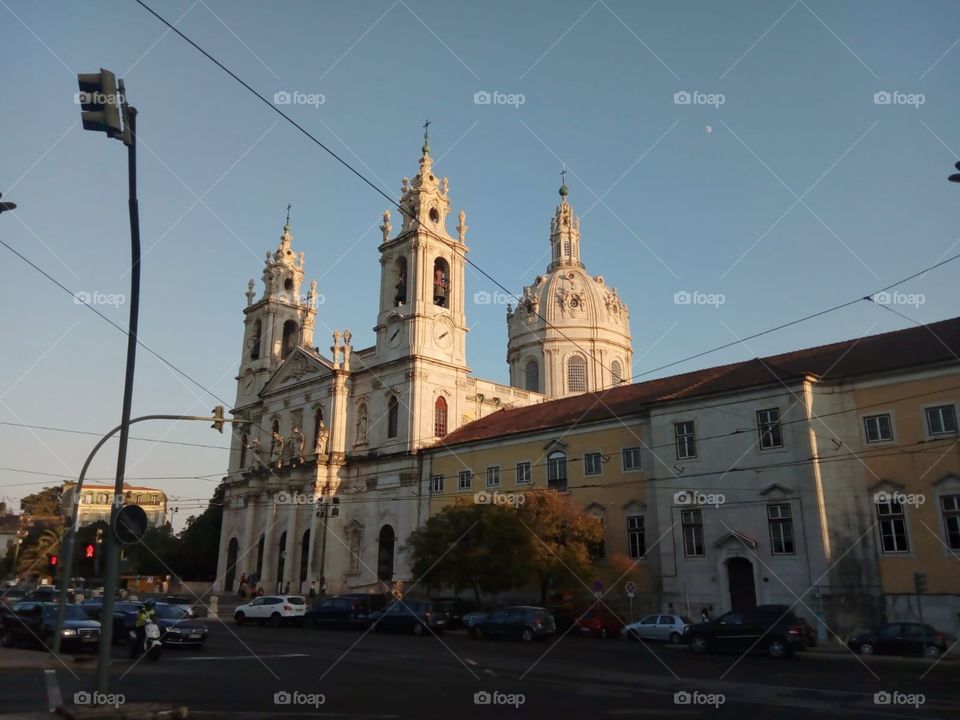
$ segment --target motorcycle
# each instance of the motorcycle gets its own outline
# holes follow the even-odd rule
[[[130,651],[130,658],[134,659],[142,652],[146,654],[148,660],[155,661],[159,659],[162,651],[162,644],[159,628],[155,621],[151,620],[143,626],[143,635],[142,639],[139,637],[136,629],[131,629],[128,635]]]

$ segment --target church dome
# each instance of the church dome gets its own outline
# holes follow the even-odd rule
[[[589,275],[580,259],[580,223],[567,199],[566,185],[561,188],[561,201],[550,224],[551,262],[546,271],[523,289],[522,301],[516,309],[508,308],[508,361],[511,371],[511,384],[557,397],[609,387],[629,378],[632,349],[628,310],[615,289],[607,284],[602,276]]]

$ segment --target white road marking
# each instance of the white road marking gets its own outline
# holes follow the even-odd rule
[[[254,660],[258,659],[262,660],[273,659],[294,658],[309,657],[309,655],[302,653],[288,653],[290,654],[267,655],[218,656],[200,656],[171,659],[172,662],[216,661],[243,660]]]
[[[45,669],[44,674],[49,712],[54,712],[63,705],[62,696],[57,679],[55,670],[51,669]]]

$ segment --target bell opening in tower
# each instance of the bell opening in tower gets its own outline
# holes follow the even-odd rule
[[[401,306],[407,302],[407,261],[405,257],[400,257],[396,263],[395,270],[397,281],[395,288],[396,291],[394,301],[394,306]]]
[[[442,307],[449,307],[448,301],[449,293],[449,266],[446,260],[442,258],[436,258],[434,265],[434,299],[435,305]]]

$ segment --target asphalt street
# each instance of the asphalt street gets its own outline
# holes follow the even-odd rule
[[[189,706],[191,716],[205,718],[259,718],[301,716],[340,718],[528,717],[533,718],[703,717],[722,718],[807,718],[813,711],[821,718],[960,718],[960,687],[956,681],[960,662],[919,659],[873,658],[866,661],[846,653],[802,653],[784,660],[730,654],[697,656],[686,648],[570,636],[532,645],[506,640],[473,640],[459,631],[431,637],[293,628],[239,627],[229,621],[208,621],[211,634],[203,650],[167,649],[158,663],[132,662],[117,648],[111,690],[127,702],[171,702]],[[34,712],[47,709],[44,671],[10,669],[0,671],[0,713]],[[92,690],[93,665],[68,661],[54,672],[65,702]]]

